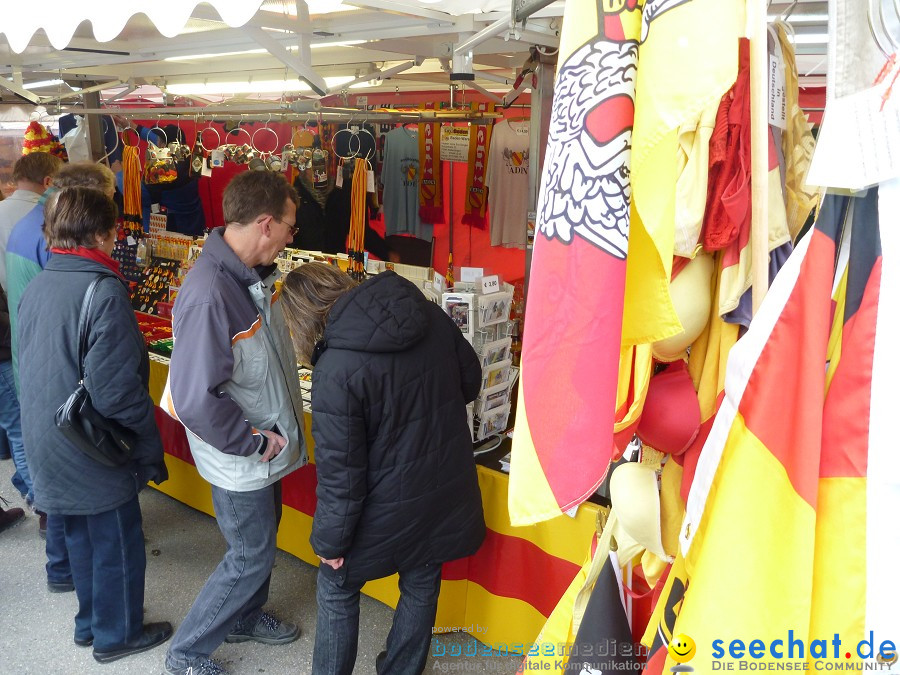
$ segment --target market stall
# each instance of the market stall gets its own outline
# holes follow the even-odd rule
[[[763,354],[790,295],[782,289],[763,308],[773,278],[796,279],[827,186],[856,191],[880,180],[846,181],[847,172],[868,165],[853,148],[829,140],[831,173],[813,185],[813,155],[825,97],[826,60],[840,71],[840,95],[865,89],[850,73],[878,86],[879,111],[869,98],[837,110],[843,126],[871,118],[890,149],[896,138],[890,96],[897,60],[889,56],[896,0],[870,0],[867,15],[872,39],[860,40],[858,59],[825,53],[827,3],[804,1],[680,0],[484,3],[482,14],[392,0],[358,1],[347,12],[317,14],[302,1],[280,15],[267,3],[237,32],[201,11],[190,20],[214,22],[210,35],[154,43],[154,58],[170,49],[174,63],[137,66],[142,81],[122,76],[82,95],[82,107],[64,107],[74,92],[43,90],[33,101],[86,117],[94,142],[108,130],[122,160],[125,219],[115,254],[134,285],[134,303],[152,351],[150,394],[162,406],[172,345],[169,317],[183,277],[203,248],[202,231],[223,225],[221,190],[234,175],[249,170],[280,172],[301,191],[296,240],[277,260],[282,270],[321,259],[361,279],[389,268],[410,279],[450,316],[481,359],[484,382],[469,415],[475,453],[493,438],[499,446],[479,457],[478,476],[489,535],[477,555],[445,565],[435,632],[464,629],[492,648],[525,653],[536,639],[568,646],[614,639],[643,643],[658,673],[677,625],[706,639],[722,626],[690,614],[676,624],[693,559],[688,557],[723,449],[730,385],[735,388],[731,353],[745,359],[747,375],[758,364],[737,346],[751,344]],[[308,412],[303,425],[312,463],[285,478],[280,548],[312,564],[319,564],[308,543],[315,506],[315,455]],[[171,478],[159,490],[211,515],[210,487],[196,472],[182,425],[157,408]],[[857,300],[841,276],[849,251],[829,258],[819,235],[813,262],[836,273],[816,286],[824,306],[833,303],[833,338],[813,342],[827,352],[830,374],[840,361],[840,315]],[[763,440],[780,411],[764,394],[740,415]],[[798,392],[781,406],[799,419],[809,407],[785,353],[781,353],[786,390]],[[775,445],[766,471],[754,464],[758,477],[788,474],[806,461]],[[398,599],[396,577],[368,583],[363,591],[393,607]],[[819,474],[809,469],[799,494],[814,507]],[[740,596],[763,617],[780,599],[755,600],[749,587]],[[823,461],[823,477],[859,478],[840,463]],[[526,660],[535,669],[560,671],[556,653]],[[858,34],[866,27],[843,1],[837,7]],[[803,509],[802,503],[787,519],[810,537]],[[755,495],[732,483],[721,495],[741,495],[745,508]],[[876,179],[896,177],[896,163],[886,158]],[[805,352],[798,359],[811,373],[825,370]],[[716,546],[755,553],[724,536]],[[860,147],[874,148],[871,132],[859,132]],[[366,171],[364,196],[349,188]],[[800,566],[796,580],[822,573]],[[711,614],[727,588],[706,603]],[[646,653],[623,662],[642,667]],[[780,381],[768,374],[774,401]],[[745,615],[722,600],[723,612]],[[846,241],[829,230],[834,248]],[[605,660],[587,667],[614,669]],[[845,174],[833,169],[846,156]]]

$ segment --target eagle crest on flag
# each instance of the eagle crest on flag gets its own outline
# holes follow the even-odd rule
[[[649,36],[650,23],[664,13],[691,0],[649,0],[641,4],[638,0],[605,0],[599,13],[602,26],[596,37],[573,52],[558,71],[554,94],[554,114],[550,122],[548,152],[538,207],[539,218],[538,229],[549,238],[556,237],[568,245],[576,234],[618,259],[625,259],[627,252],[631,195],[630,172],[631,137],[634,114],[634,95],[637,66],[638,41],[626,39],[619,14],[642,8],[641,43]]]

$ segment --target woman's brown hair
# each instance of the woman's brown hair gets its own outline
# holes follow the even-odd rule
[[[60,189],[49,198],[45,206],[45,217],[44,232],[49,248],[73,249],[78,247],[97,248],[97,237],[109,234],[116,227],[117,208],[113,201],[98,189],[83,187],[67,187]]]
[[[290,272],[284,280],[281,292],[285,316],[290,330],[297,358],[303,364],[310,365],[313,351],[316,343],[324,334],[327,315],[336,301],[346,292],[356,286],[355,282],[345,273],[335,267],[321,263],[307,263]]]

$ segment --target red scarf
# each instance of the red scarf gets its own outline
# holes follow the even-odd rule
[[[102,250],[94,248],[78,247],[74,249],[66,249],[54,247],[49,250],[54,254],[79,256],[101,264],[107,267],[124,281],[125,280],[119,269],[119,263],[113,259]]]
[[[419,190],[419,216],[423,223],[444,223],[444,215],[442,195],[441,161],[440,148],[440,131],[441,123],[418,124],[419,160],[420,175]],[[435,103],[421,104],[420,109],[435,109]]]
[[[485,181],[492,125],[472,125],[470,136],[466,192],[465,213],[461,222],[483,229],[486,225],[485,214],[487,205]],[[472,110],[483,112],[493,112],[494,104],[472,102],[471,106]]]

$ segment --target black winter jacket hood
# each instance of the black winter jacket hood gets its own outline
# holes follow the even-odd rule
[[[408,281],[391,271],[387,271],[348,292],[336,302],[328,317],[325,339],[328,347],[367,352],[382,353],[400,352],[410,348],[422,339],[426,334],[428,301],[419,290]]]

